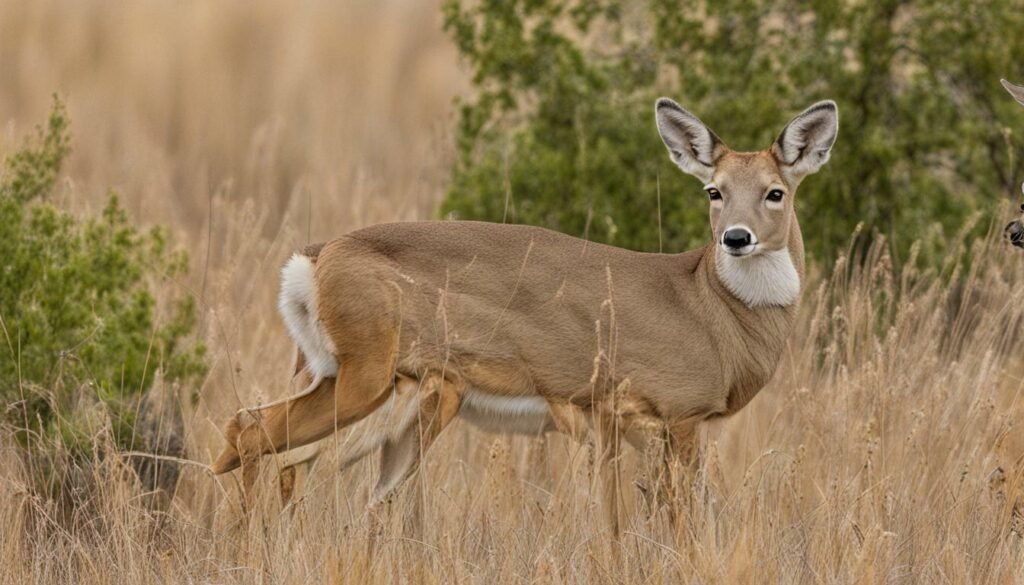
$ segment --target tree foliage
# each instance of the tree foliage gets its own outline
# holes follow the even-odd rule
[[[858,222],[893,239],[898,254],[919,239],[932,243],[921,248],[941,254],[942,235],[1001,198],[1014,197],[1024,155],[1024,140],[1005,129],[1024,125],[1019,108],[999,89],[999,79],[1024,70],[1024,9],[1000,0],[935,0],[856,2],[841,0],[611,0],[560,2],[553,0],[448,0],[444,8],[446,28],[473,71],[474,96],[461,107],[458,137],[459,156],[443,211],[456,217],[531,223],[639,250],[679,251],[707,241],[707,214],[696,183],[670,164],[653,125],[653,103],[658,95],[670,95],[699,116],[734,149],[749,150],[767,147],[790,117],[817,99],[834,98],[840,106],[841,131],[831,162],[800,190],[798,201],[804,236],[812,257],[826,259],[847,242]]]
[[[189,293],[170,298],[164,312],[154,292],[156,283],[179,276],[187,269],[187,256],[169,249],[167,234],[160,227],[143,232],[133,226],[113,193],[99,216],[81,220],[48,202],[64,160],[70,151],[67,114],[57,99],[46,126],[39,129],[35,140],[6,159],[0,177],[0,315],[2,326],[0,361],[0,402],[6,406],[2,416],[23,430],[61,438],[74,450],[89,450],[91,441],[82,420],[83,394],[87,404],[99,405],[112,421],[115,439],[124,444],[130,443],[138,398],[150,387],[158,370],[169,381],[190,381],[205,372],[204,347],[192,335],[196,322],[196,306]]]

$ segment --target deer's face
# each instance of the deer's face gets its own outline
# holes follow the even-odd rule
[[[827,161],[838,130],[838,114],[835,102],[823,101],[810,107],[790,122],[769,149],[753,153],[739,153],[731,150],[698,119],[672,100],[661,98],[656,105],[656,119],[659,131],[673,161],[683,170],[704,182],[710,205],[710,217],[714,241],[725,254],[734,257],[754,256],[785,249],[788,243],[793,214],[793,199],[800,180],[821,168]]]
[[[705,187],[710,202],[710,216],[713,238],[723,252],[733,256],[746,256],[784,249],[788,244],[795,189],[785,178],[776,159],[769,152],[751,153],[736,153],[730,152],[721,156],[716,163],[712,179]]]

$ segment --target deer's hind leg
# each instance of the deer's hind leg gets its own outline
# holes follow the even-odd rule
[[[282,456],[278,471],[278,487],[282,508],[288,507],[292,502],[296,486],[299,467],[304,466],[310,468],[319,456],[322,448],[322,444],[311,444],[288,452]],[[300,387],[307,387],[313,382],[313,376],[306,368],[307,361],[301,349],[297,347],[293,379],[293,386],[298,379]]]
[[[371,453],[379,451],[390,438],[396,437],[415,421],[420,409],[420,381],[398,374],[395,379],[393,392],[389,392],[389,399],[371,414],[347,428],[348,434],[340,443],[333,444],[337,457],[334,468],[337,473],[343,473]],[[283,506],[288,506],[294,492],[298,468],[303,467],[310,471],[322,451],[329,448],[329,438],[290,450],[279,456],[279,489]]]
[[[305,445],[328,435],[367,416],[384,402],[393,388],[397,350],[397,332],[393,330],[382,330],[377,337],[376,352],[370,348],[365,353],[344,356],[339,361],[342,365],[336,379],[326,378],[316,380],[300,395],[259,408],[240,411],[229,423],[226,433],[227,445],[213,466],[214,473],[223,473],[237,468],[245,462],[255,462],[260,456]]]
[[[372,362],[346,363],[336,380],[329,378],[324,379],[312,390],[296,398],[258,409],[243,410],[230,421],[227,432],[228,445],[214,465],[214,473],[224,473],[240,466],[242,461],[304,445],[322,438],[366,416],[384,402],[392,385],[393,375],[387,368]]]

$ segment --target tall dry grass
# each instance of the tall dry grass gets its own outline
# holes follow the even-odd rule
[[[178,490],[166,507],[154,507],[125,460],[110,458],[66,469],[67,486],[57,485],[58,499],[33,489],[30,478],[44,462],[23,459],[6,430],[0,440],[0,583],[393,583],[397,582],[534,583],[882,583],[1024,583],[1023,403],[1024,363],[1018,343],[1024,304],[1024,261],[993,235],[979,242],[952,241],[944,274],[893,269],[883,243],[810,279],[798,327],[776,378],[740,415],[706,429],[703,477],[686,502],[685,530],[673,535],[662,517],[634,513],[621,543],[611,543],[597,500],[592,451],[561,438],[498,438],[456,423],[429,452],[423,474],[394,502],[371,557],[366,553],[371,524],[363,510],[375,462],[367,461],[344,474],[334,473],[330,450],[304,482],[295,508],[281,512],[270,465],[252,509],[242,514],[234,477],[215,480],[200,466],[184,466]],[[98,4],[35,0],[0,3],[0,117],[5,123],[0,153],[9,152],[32,124],[43,119],[53,90],[66,95],[74,122],[76,149],[58,197],[69,207],[88,212],[113,185],[139,221],[169,224],[192,254],[194,273],[181,283],[204,300],[203,338],[212,346],[213,369],[192,407],[183,388],[157,388],[185,406],[184,441],[190,458],[207,463],[221,445],[217,425],[236,407],[285,393],[292,349],[273,309],[277,267],[293,247],[375,222],[429,217],[442,192],[449,159],[452,98],[467,87],[440,29],[435,4],[407,1]],[[420,535],[407,524],[417,506],[427,519]]]

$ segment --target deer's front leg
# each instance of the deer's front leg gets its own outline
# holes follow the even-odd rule
[[[687,420],[668,426],[667,448],[664,453],[664,471],[660,494],[662,499],[667,505],[671,525],[674,532],[679,532],[683,515],[688,507],[686,504],[700,468],[700,459],[697,430],[698,420]]]
[[[688,490],[700,468],[699,449],[697,431],[698,420],[690,419],[669,423],[649,415],[638,415],[623,421],[623,433],[628,442],[644,455],[644,473],[636,482],[646,502],[649,515],[653,516],[663,507],[668,510],[671,524],[675,530],[685,509],[684,500],[688,495]]]
[[[553,421],[557,430],[580,443],[590,442],[597,452],[597,471],[601,481],[601,493],[608,524],[616,540],[620,534],[621,478],[619,467],[622,451],[621,447],[623,436],[622,430],[615,420],[613,411],[602,408],[586,409],[568,402],[551,402],[548,406]]]

